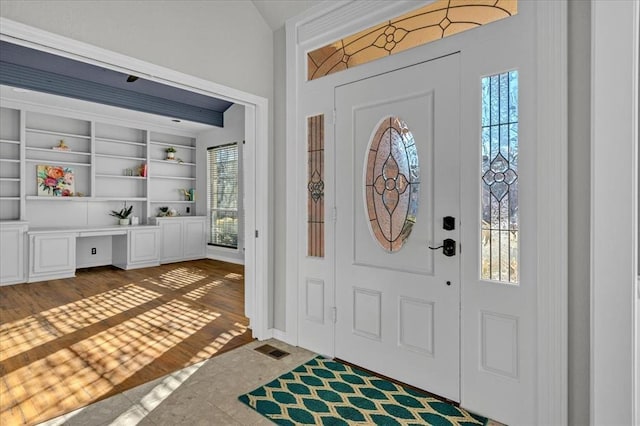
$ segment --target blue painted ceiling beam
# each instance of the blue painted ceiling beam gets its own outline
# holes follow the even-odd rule
[[[156,96],[124,89],[90,81],[12,63],[0,61],[0,83],[9,86],[16,87],[79,99],[154,114],[216,126],[223,127],[223,112],[216,111],[198,106],[191,105]]]

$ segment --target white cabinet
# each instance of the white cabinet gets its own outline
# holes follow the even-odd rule
[[[160,225],[161,233],[161,248],[160,259],[161,263],[165,263],[188,260],[200,259],[205,257],[206,239],[206,217],[202,216],[185,216],[181,217],[161,217],[151,218],[152,222]]]
[[[133,264],[150,263],[159,264],[159,248],[160,236],[158,228],[149,228],[147,229],[137,229],[129,231],[129,263]]]
[[[193,218],[183,218],[183,240],[184,252],[183,256],[184,260],[189,260],[203,258],[205,257],[206,241],[206,217],[195,217]]]
[[[6,285],[20,283],[25,281],[25,265],[24,261],[25,255],[25,234],[28,227],[25,222],[5,222],[0,224],[0,285]]]
[[[75,276],[75,263],[76,257],[75,246],[77,233],[55,232],[57,233],[49,233],[30,235],[29,244],[29,282],[72,277]]]
[[[159,222],[161,231],[161,262],[164,263],[176,261],[181,261],[183,257],[183,222],[180,220],[160,220]]]
[[[129,229],[127,235],[118,235],[113,237],[113,255],[112,259],[113,265],[123,269],[134,269],[154,266],[158,266],[160,263],[159,255],[160,251],[160,229],[155,226],[142,226],[138,228]]]

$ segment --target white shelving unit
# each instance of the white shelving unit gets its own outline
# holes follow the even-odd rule
[[[19,110],[1,107],[0,110],[0,220],[19,220],[24,211],[21,205],[22,188],[21,181],[22,158],[21,141],[21,113]]]
[[[196,175],[195,158],[196,152],[195,139],[155,132],[151,132],[149,144],[149,157],[150,161],[149,172],[149,192],[150,216],[156,216],[161,206],[176,210],[181,215],[194,215],[195,200],[189,200],[183,192],[195,188]],[[168,160],[166,150],[169,146],[176,149],[174,160]]]
[[[105,201],[141,202],[139,206],[135,208],[137,215],[147,216],[148,207],[147,182],[146,172],[142,169],[148,164],[148,131],[139,129],[102,123],[95,123],[95,149],[94,153],[95,159],[95,198]]]
[[[110,204],[86,211],[108,211],[115,208],[121,202],[134,203],[134,214],[144,220],[157,215],[159,206],[174,209],[182,216],[195,215],[195,200],[189,200],[185,193],[196,187],[196,141],[194,137],[158,132],[142,127],[138,128],[108,120],[83,119],[84,114],[74,113],[66,116],[62,113],[50,114],[40,109],[32,110],[28,107],[2,108],[0,110],[0,221],[27,220],[29,210],[48,209],[49,203],[61,203],[72,208],[69,203],[105,202]],[[74,196],[38,196],[37,165],[60,166],[71,169],[74,175]],[[174,146],[176,160],[167,160],[166,150]],[[62,140],[69,149],[63,150],[56,149]]]
[[[91,197],[92,191],[91,179],[92,173],[92,152],[91,121],[27,111],[25,121],[25,171],[23,177],[25,188],[26,201],[30,201],[38,196],[38,189],[37,170],[38,166],[61,166],[71,171],[74,176],[74,182],[73,197],[37,197],[58,200],[73,198]],[[54,149],[62,143],[69,148],[66,150]]]

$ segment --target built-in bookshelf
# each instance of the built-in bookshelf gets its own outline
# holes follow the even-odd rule
[[[150,181],[149,192],[151,215],[155,216],[158,212],[160,207],[167,207],[183,214],[189,209],[189,214],[193,214],[194,197],[187,194],[194,194],[196,177],[195,156],[196,150],[195,139],[155,132],[151,132],[149,144],[149,171]],[[168,159],[167,149],[171,148],[175,149],[174,158]]]
[[[21,114],[19,110],[11,109],[2,107],[0,110],[0,220],[19,220],[21,216],[21,169],[23,164],[21,156],[20,128]]]
[[[96,198],[117,199],[133,201],[146,201],[147,195],[147,177],[146,168],[148,163],[147,144],[147,130],[131,128],[100,123],[95,123],[95,178]]]
[[[29,209],[45,209],[57,203],[92,202],[110,202],[107,212],[115,202],[134,203],[136,215],[144,218],[157,215],[160,207],[174,209],[181,215],[195,215],[194,189],[196,185],[196,141],[194,137],[157,132],[141,127],[135,127],[80,118],[75,114],[71,117],[34,111],[1,107],[0,112],[0,220],[24,220]],[[60,178],[73,183],[73,191],[68,189],[63,196],[49,196],[44,185],[42,171],[57,167]],[[168,158],[166,150],[171,147],[176,151],[173,159]],[[40,184],[37,177],[40,170]]]

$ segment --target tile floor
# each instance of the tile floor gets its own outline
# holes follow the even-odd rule
[[[192,366],[67,414],[40,424],[40,426],[91,426],[170,425],[209,426],[213,425],[236,426],[265,426],[274,424],[239,401],[237,397],[258,387],[313,358],[317,355],[305,349],[291,346],[275,339],[261,342],[255,341]],[[253,349],[264,344],[269,344],[291,354],[278,361]],[[487,426],[505,426],[490,419]]]
[[[313,358],[315,354],[304,349],[293,347],[277,340],[271,340],[263,342],[255,341],[151,382],[139,386],[109,398],[41,424],[47,426],[68,425],[88,426],[169,425],[207,426],[212,425],[274,425],[270,421],[237,400],[238,396],[254,389]],[[290,353],[289,356],[276,360],[253,349],[266,343]]]

